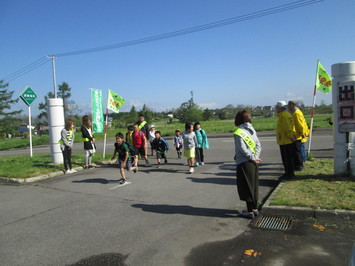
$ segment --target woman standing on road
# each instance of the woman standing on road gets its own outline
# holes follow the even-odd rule
[[[92,165],[92,156],[95,151],[96,151],[95,140],[92,130],[91,121],[88,115],[84,115],[82,120],[83,124],[81,127],[82,136],[84,144],[85,156],[85,164],[84,169],[89,169],[94,168]]]
[[[72,119],[68,119],[68,120],[65,127],[61,132],[61,138],[59,142],[61,150],[63,155],[63,159],[65,170],[65,174],[68,174],[78,172],[74,169],[72,169],[72,149],[74,142],[75,135],[74,132],[74,122]]]
[[[236,178],[237,176],[237,188],[240,200],[246,201],[247,211],[240,214],[241,217],[252,219],[259,214],[258,211],[259,178],[258,165],[261,161],[259,157],[261,152],[261,146],[255,130],[251,123],[251,114],[245,110],[242,110],[237,113],[235,120],[235,125],[237,128],[234,133],[235,151],[235,159],[237,167]]]

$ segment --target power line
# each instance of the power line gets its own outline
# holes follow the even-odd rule
[[[24,75],[28,73],[45,64],[51,60],[45,57],[43,57],[39,59],[22,68],[15,72],[2,78],[1,80],[8,82],[23,76]]]
[[[283,12],[302,7],[318,3],[325,0],[300,0],[292,3],[281,5],[271,8],[266,9],[235,17],[223,20],[202,25],[184,29],[168,33],[153,36],[139,39],[136,40],[109,45],[93,48],[79,50],[61,53],[54,54],[53,56],[58,57],[71,56],[80,54],[91,53],[112,49],[115,49],[144,43],[157,41],[161,40],[180,36],[219,27],[242,22],[274,14]]]

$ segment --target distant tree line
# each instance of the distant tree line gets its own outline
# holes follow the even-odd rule
[[[208,108],[204,109],[197,104],[192,97],[189,100],[183,103],[177,108],[170,109],[163,112],[156,112],[145,104],[139,111],[133,104],[130,111],[110,114],[112,118],[112,126],[115,128],[121,128],[137,122],[139,114],[144,114],[146,120],[150,123],[154,120],[158,120],[167,119],[167,123],[172,123],[177,120],[182,123],[200,121],[205,121],[213,119],[234,119],[236,114],[240,110],[245,109],[251,113],[253,117],[270,117],[274,115],[274,110],[272,106],[259,106],[255,107],[247,105],[240,104],[236,106],[229,104],[223,108],[211,109]],[[0,137],[6,137],[6,134],[16,135],[18,126],[22,123],[27,123],[27,115],[21,115],[22,110],[10,111],[12,105],[18,102],[18,99],[13,100],[13,95],[14,91],[10,91],[6,88],[10,85],[0,80]],[[71,117],[75,120],[76,125],[81,125],[81,111],[71,97],[71,88],[68,83],[64,82],[58,86],[58,97],[63,98],[65,118]],[[44,101],[39,103],[40,114],[33,120],[33,125],[40,126],[44,126],[48,125],[48,119],[47,100],[54,97],[53,92],[49,92],[44,96]],[[333,105],[326,105],[323,100],[321,104],[316,106],[315,111],[316,114],[329,114],[333,113]],[[301,101],[297,104],[306,116],[312,113],[312,107],[306,106]]]

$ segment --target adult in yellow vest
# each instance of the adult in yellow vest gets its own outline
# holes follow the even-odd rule
[[[287,110],[287,105],[285,101],[278,101],[275,107],[277,113],[278,119],[277,123],[276,134],[277,144],[279,145],[280,149],[281,156],[285,172],[280,178],[287,179],[291,178],[295,176],[294,171],[293,157],[294,151],[294,146],[293,142],[295,141],[294,135],[295,131],[293,120],[291,114]]]
[[[259,157],[261,152],[261,146],[255,130],[251,123],[251,114],[245,110],[238,112],[235,119],[235,124],[238,128],[234,131],[235,153],[235,160],[237,167],[236,177],[237,179],[237,188],[240,200],[246,201],[247,211],[239,214],[245,218],[252,219],[259,214],[258,209],[259,181],[259,174],[258,165],[261,161]]]
[[[82,120],[83,122],[81,129],[84,146],[85,154],[84,161],[85,159],[85,164],[84,169],[90,169],[95,167],[92,164],[92,159],[93,153],[97,152],[96,151],[95,140],[93,133],[91,121],[88,115],[84,115]]]
[[[74,126],[74,122],[72,119],[68,119],[65,128],[62,129],[61,134],[61,138],[59,141],[60,146],[63,156],[63,161],[65,169],[65,174],[68,174],[78,172],[74,169],[72,169],[72,149],[74,142],[75,137],[74,130],[75,130]]]
[[[295,137],[296,141],[294,142],[295,146],[294,166],[296,171],[301,171],[303,168],[304,164],[306,160],[305,144],[303,143],[307,142],[309,135],[310,131],[307,124],[303,114],[301,110],[297,107],[295,102],[293,101],[289,101],[288,104],[288,109],[290,113],[292,116],[295,128]]]

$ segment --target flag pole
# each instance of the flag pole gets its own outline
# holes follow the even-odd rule
[[[320,60],[317,61],[316,78],[314,87],[313,102],[312,107],[311,120],[310,131],[310,135],[308,147],[308,151],[307,154],[309,155],[310,153],[312,140],[312,136],[313,126],[315,110],[316,98],[317,85],[318,73],[318,67]]]

